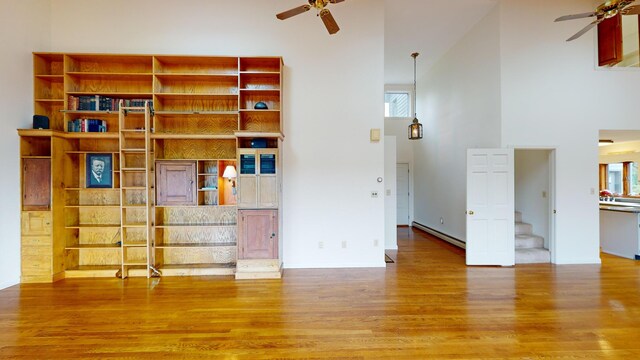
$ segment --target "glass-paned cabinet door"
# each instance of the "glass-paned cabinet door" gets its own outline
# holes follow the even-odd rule
[[[256,158],[255,154],[241,154],[240,157],[240,174],[247,175],[251,175],[256,174]]]
[[[260,174],[275,174],[276,172],[276,155],[274,154],[260,154]]]

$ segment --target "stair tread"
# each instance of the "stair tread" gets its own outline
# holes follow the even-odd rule
[[[515,256],[516,264],[537,263],[550,263],[550,253],[548,249],[542,248],[523,248],[521,249],[516,249]]]

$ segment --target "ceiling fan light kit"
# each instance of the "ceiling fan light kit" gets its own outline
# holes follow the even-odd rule
[[[332,35],[338,32],[340,29],[332,14],[326,7],[330,4],[335,4],[345,1],[343,0],[308,0],[309,5],[302,5],[297,7],[280,13],[276,15],[277,19],[284,20],[306,12],[314,8],[317,10],[317,16],[320,17],[328,32]]]
[[[555,22],[577,19],[595,17],[596,19],[571,37],[566,41],[571,41],[580,37],[603,21],[618,15],[640,15],[640,5],[637,4],[633,6],[629,6],[639,0],[608,0],[596,8],[595,11],[577,14],[562,16],[556,19]]]

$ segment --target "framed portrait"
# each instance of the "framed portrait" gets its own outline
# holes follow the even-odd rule
[[[113,161],[112,154],[96,153],[88,153],[86,156],[86,188],[109,188],[113,187],[113,167],[112,165]]]

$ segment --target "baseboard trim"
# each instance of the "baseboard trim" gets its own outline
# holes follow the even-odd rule
[[[414,221],[412,222],[412,226],[427,233],[432,235],[438,237],[438,238],[463,249],[466,249],[466,243],[461,240],[455,238],[443,233],[436,230]]]

